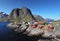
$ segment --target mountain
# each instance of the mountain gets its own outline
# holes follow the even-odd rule
[[[11,13],[10,12],[10,17],[14,19],[16,19],[18,16],[21,20],[22,21],[34,21],[35,20],[36,21],[30,10],[31,9],[29,9],[25,7],[20,8],[22,9],[17,8],[13,9]]]
[[[23,7],[21,9],[17,8],[13,9],[10,14],[9,17],[12,19],[16,19],[18,17],[21,21],[25,21],[29,22],[30,21],[38,21],[42,20],[43,21],[44,20],[41,16],[37,15],[33,15],[29,8]]]
[[[45,21],[46,22],[44,18],[42,16],[38,15],[33,15],[36,20],[39,21],[44,22]]]
[[[6,17],[8,16],[6,13],[2,12],[0,12],[0,17],[3,17],[1,18]]]
[[[48,18],[44,19],[49,23],[49,22],[53,22],[55,20],[53,19]]]
[[[2,12],[0,12],[0,22],[3,21],[7,20],[8,15],[6,13]]]

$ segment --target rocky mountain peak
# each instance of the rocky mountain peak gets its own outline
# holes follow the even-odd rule
[[[30,9],[26,7],[21,7],[23,8],[16,8],[12,10],[10,14],[10,18],[15,19],[18,17],[22,20],[20,21],[24,21],[28,22],[32,21],[36,21],[39,20],[37,21],[44,20],[41,16],[36,15],[36,16],[33,15]]]
[[[27,19],[30,21],[36,20],[35,19],[30,10],[31,9],[29,9],[25,7],[20,8],[22,9],[17,8],[13,9],[10,15],[10,17],[16,19],[18,16],[21,20],[22,21],[27,21]]]

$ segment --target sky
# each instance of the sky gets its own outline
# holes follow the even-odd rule
[[[60,0],[0,0],[0,12],[4,12],[8,14],[11,14],[9,13],[13,10],[11,9],[18,8],[22,8],[24,6],[30,9],[33,15],[34,14],[39,15],[43,17],[44,18],[59,19],[60,19]]]

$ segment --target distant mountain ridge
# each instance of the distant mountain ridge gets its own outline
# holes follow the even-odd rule
[[[0,12],[0,22],[5,21],[8,19],[8,15],[4,12]]]
[[[6,13],[2,12],[0,12],[0,17],[7,17],[8,15]]]
[[[48,18],[44,19],[49,23],[49,22],[53,22],[55,20],[53,19]]]

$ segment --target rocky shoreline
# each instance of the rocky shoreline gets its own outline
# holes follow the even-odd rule
[[[59,35],[53,36],[54,37],[50,36],[47,36],[49,35],[44,36],[44,32],[41,30],[36,28],[26,27],[26,25],[24,24],[21,25],[20,23],[20,26],[13,23],[9,23],[11,24],[8,24],[8,27],[12,29],[16,32],[17,32],[18,35],[18,33],[21,34],[26,35],[27,36],[33,39],[30,40],[35,40],[36,37],[36,41],[57,41],[56,37],[57,38],[59,39],[60,38]],[[43,38],[42,36],[43,34]],[[34,38],[32,38],[32,37],[33,37]],[[38,38],[38,39],[37,40],[37,38]]]
[[[42,34],[43,34],[42,30],[36,28],[28,27],[24,24],[22,24],[19,28],[19,26],[12,23],[11,23],[7,25],[9,26],[7,27],[11,27],[10,28],[15,30],[16,31],[20,33],[23,32],[23,34],[28,34],[28,36],[32,36],[37,35],[35,36]],[[35,32],[34,33],[34,31],[35,31]]]

